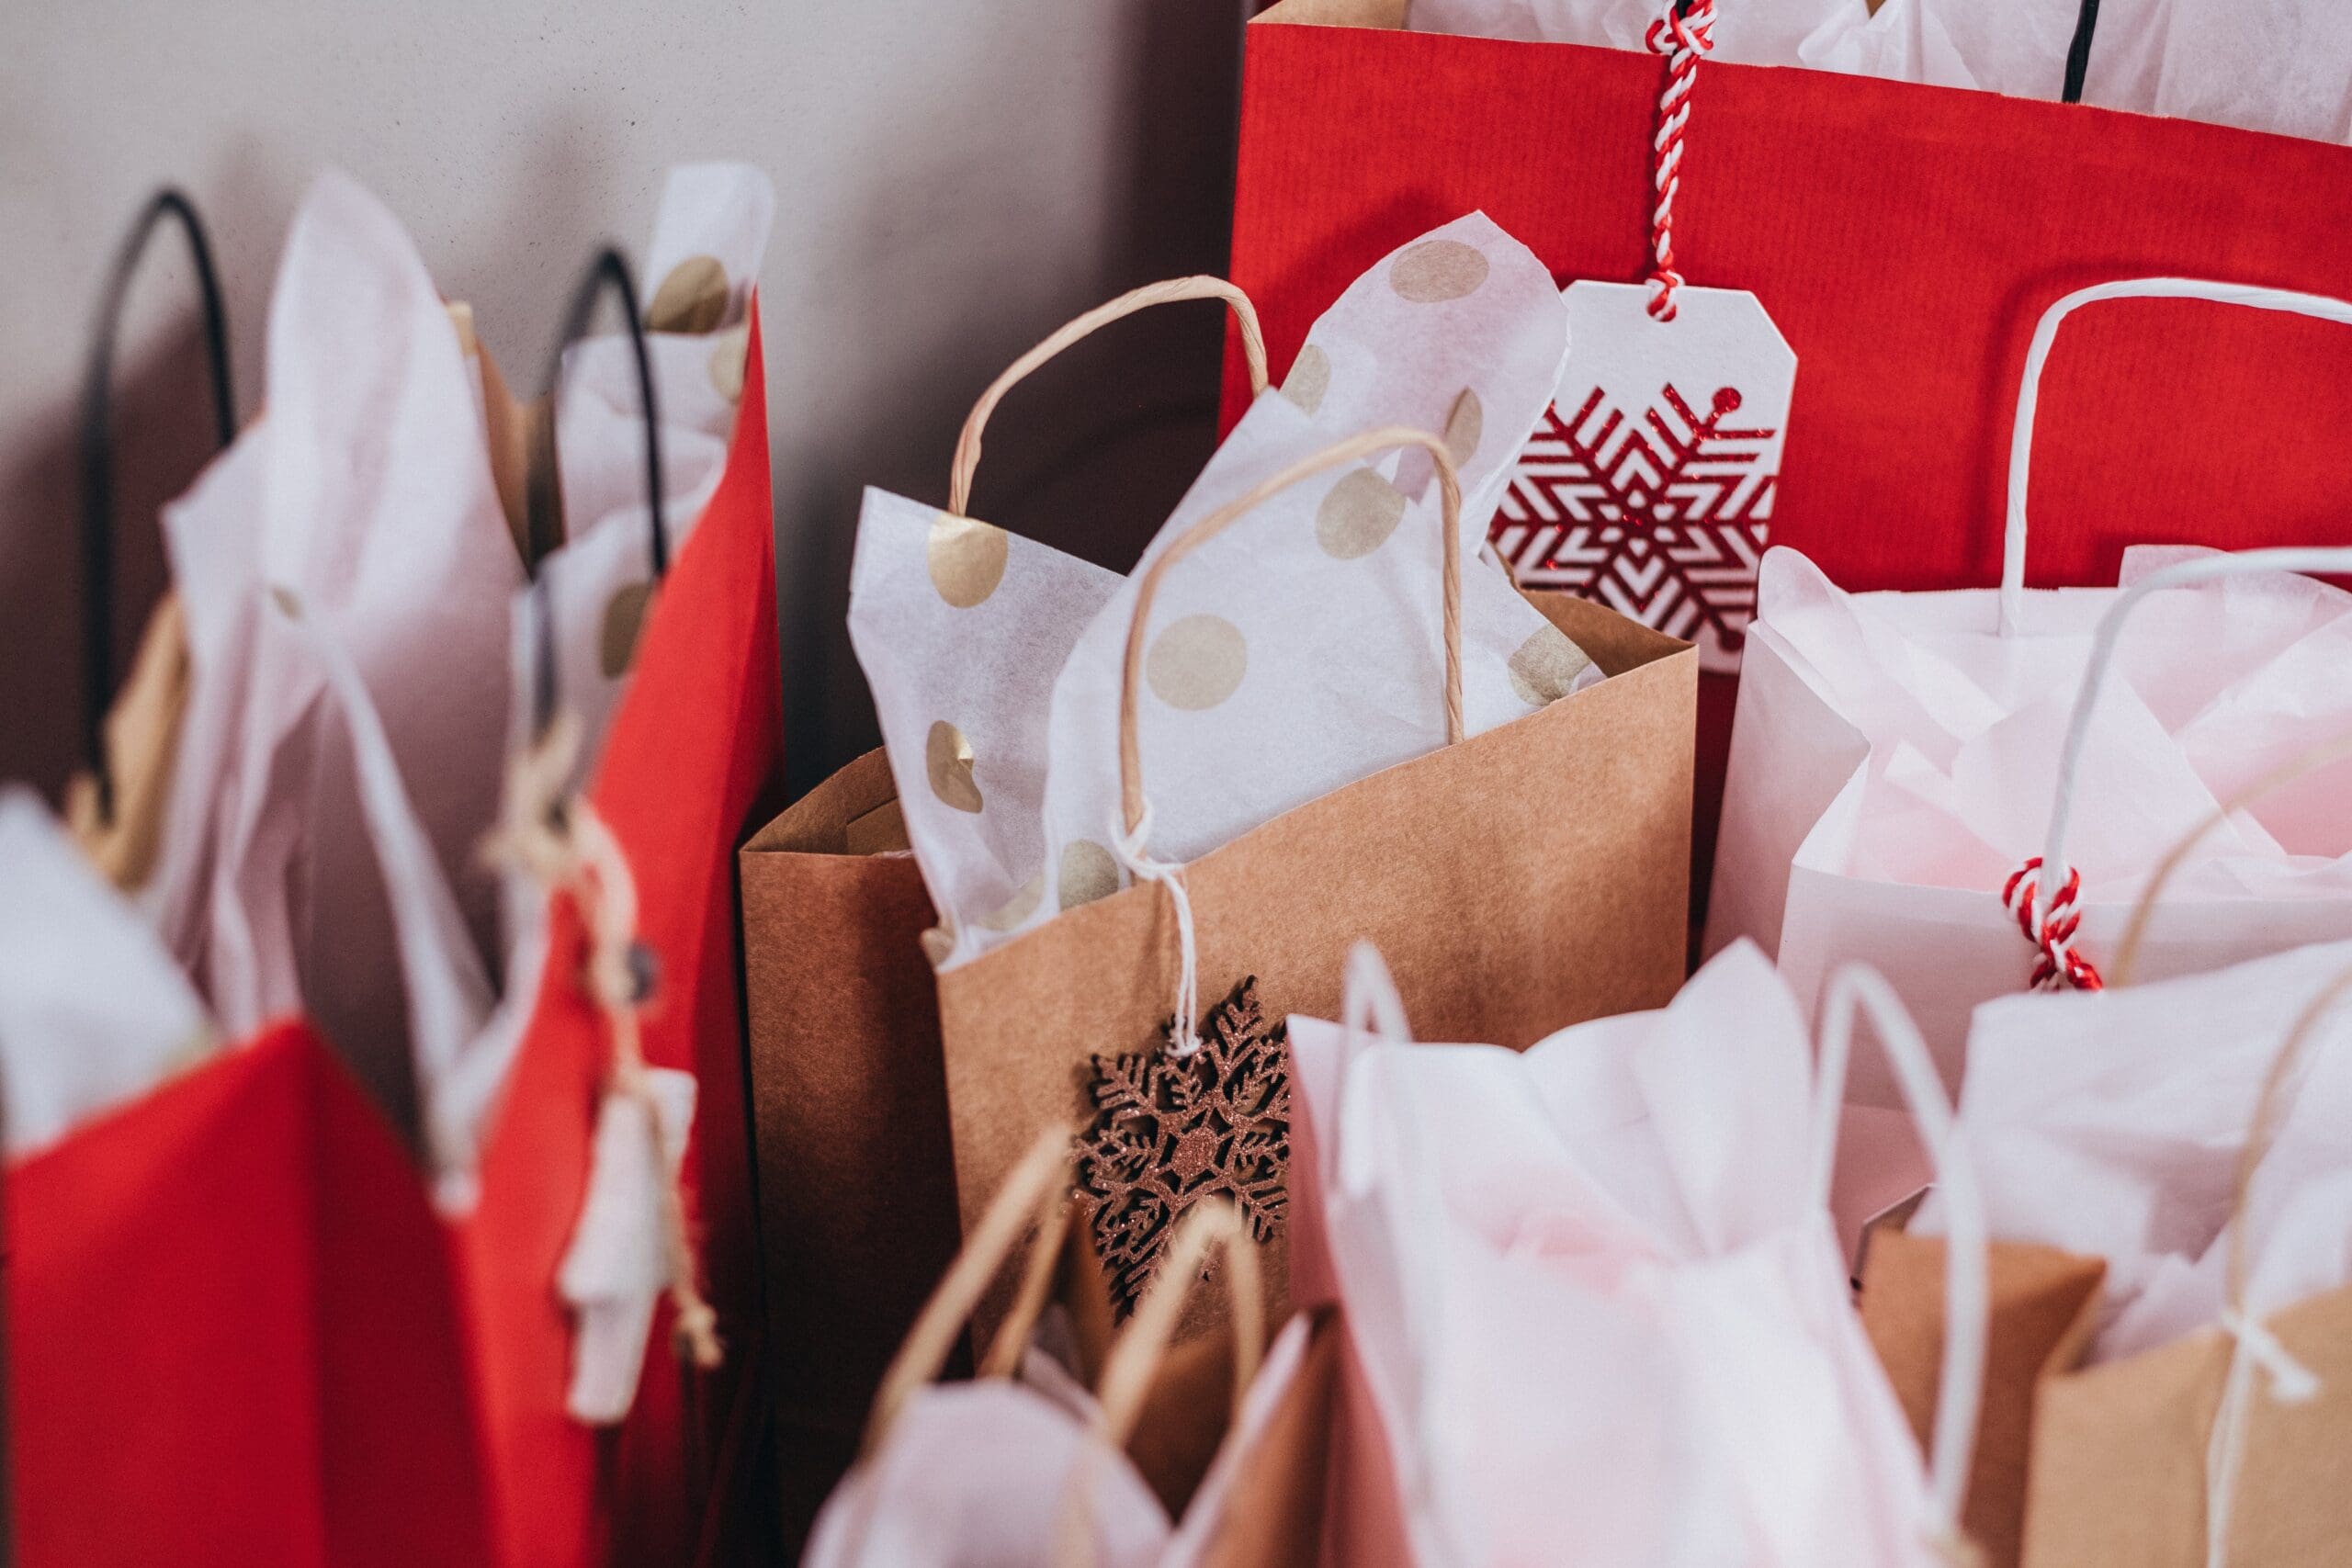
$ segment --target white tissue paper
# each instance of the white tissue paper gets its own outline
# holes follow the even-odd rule
[[[1662,0],[1410,0],[1406,25],[1421,31],[1638,50],[1645,49],[1645,31],[1665,11]],[[1811,34],[1852,4],[1859,9],[1862,0],[1730,0],[1720,6],[1710,58],[1751,64],[1791,65],[1798,63],[1800,48]]]
[[[2336,0],[2102,0],[2087,56],[2082,99],[2087,104],[2341,143],[2352,139],[2352,10]],[[1874,13],[1869,0],[1726,0],[1719,6],[1710,59],[1747,64],[1788,65],[2049,100],[2060,99],[2083,0],[1883,0]],[[1640,51],[1666,0],[1409,0],[1406,26],[1422,31]]]
[[[912,848],[954,943],[941,966],[953,966],[1126,881],[1117,851],[1119,675],[1136,583],[974,521],[869,491],[853,573],[850,632],[872,687]],[[1439,496],[1427,454],[1409,448],[1309,479],[1271,500],[1170,571],[1155,608],[1139,718],[1143,774],[1153,810],[1148,851],[1157,860],[1193,859],[1297,805],[1444,743]],[[1193,524],[1276,472],[1348,437],[1385,424],[1442,432],[1461,471],[1465,730],[1474,735],[1600,679],[1600,671],[1477,555],[1518,449],[1549,401],[1566,350],[1565,307],[1543,264],[1481,214],[1471,214],[1397,250],[1353,284],[1309,333],[1281,393],[1255,401],[1143,556],[1138,573]]]
[[[633,350],[625,333],[583,339],[567,348],[557,404],[557,456],[569,536],[540,561],[539,573],[556,617],[559,702],[582,726],[582,752],[571,784],[577,788],[589,774],[621,692],[652,592],[650,523],[645,492],[644,427]],[[687,542],[723,471],[741,389],[750,298],[763,258],[775,200],[766,175],[748,164],[713,163],[674,167],[665,185],[644,270],[646,307],[678,297],[697,272],[710,292],[707,330],[647,332],[661,423],[663,520],[672,560]],[[533,645],[518,641],[514,649],[513,735],[528,733]]]
[[[1089,1562],[1099,1568],[1181,1568],[1207,1559],[1237,1468],[1246,1464],[1304,1361],[1312,1325],[1295,1317],[1276,1337],[1181,1521],[1171,1521],[1162,1502],[1124,1452],[1106,1450],[1089,1433],[1100,1410],[1092,1394],[1069,1370],[1033,1345],[1017,1376],[929,1385],[915,1391],[899,1411],[882,1446],[838,1484],[814,1526],[804,1563],[809,1568],[990,1568],[998,1564],[1055,1562],[1066,1508],[1084,1508]]]
[[[452,1061],[490,1006],[483,943],[494,936],[497,887],[475,856],[496,800],[504,759],[506,599],[523,576],[493,491],[469,371],[441,301],[396,220],[354,182],[331,173],[313,185],[290,229],[269,313],[267,412],[164,517],[167,544],[189,631],[191,691],[156,887],[164,930],[232,1037],[299,1011],[310,1014],[402,1127],[416,1124],[416,1077]]]
[[[296,216],[272,300],[267,412],[164,517],[190,641],[191,693],[154,898],[164,931],[232,1037],[297,1010],[310,1016],[431,1160],[446,1202],[466,1203],[481,1127],[539,993],[546,890],[484,868],[479,847],[497,820],[511,749],[526,728],[533,639],[520,614],[525,575],[492,479],[478,379],[413,243],[383,207],[343,175],[317,182]],[[647,581],[642,421],[625,336],[583,342],[556,420],[572,539],[547,561],[557,619],[558,698],[600,733],[626,675],[642,597],[617,638],[609,608],[620,587]],[[773,202],[763,176],[733,164],[682,168],[665,196],[655,251],[714,255],[729,293],[712,333],[654,335],[672,550],[682,547],[721,466],[741,376],[741,310]],[[504,958],[504,1001],[492,980],[492,958]]]
[[[2102,0],[2088,51],[2081,99],[2094,105],[2336,142],[2352,139],[2352,10],[2335,0]],[[1815,68],[2047,99],[2060,98],[2082,0],[1885,0],[1873,16],[1864,0],[1843,0],[1799,51],[1803,63]],[[1724,28],[1737,8],[1725,6]]]
[[[2035,953],[1999,898],[2009,875],[2045,848],[2065,730],[2098,624],[2118,593],[2090,589],[2031,592],[2022,629],[1998,633],[1996,592],[1844,593],[1799,554],[1776,548],[1764,562],[1733,744],[1706,943],[1711,952],[1744,935],[1762,942],[1809,1008],[1835,963],[1866,961],[1895,985],[1956,1085],[1973,1008],[2025,986]],[[2077,949],[2098,964],[2111,960],[2138,896],[2162,857],[2219,810],[2220,800],[2281,763],[2352,731],[2352,692],[2339,676],[2352,649],[2352,594],[2299,574],[2267,571],[2154,593],[2121,630],[2117,660],[2092,716],[2064,855],[2082,878]],[[2208,970],[2297,945],[2352,935],[2352,836],[2339,805],[2352,761],[2340,761],[2210,832],[2169,882],[2139,961],[2145,977]],[[2216,552],[2141,547],[2125,555],[2126,585],[2171,562]],[[1894,1106],[1883,1068],[1858,1061],[1854,1101]]]
[[[0,790],[0,1125],[6,1125],[6,1156],[13,1161],[46,1147],[89,1120],[142,1096],[167,1077],[203,1059],[219,1041],[199,998],[144,919],[110,887],[31,790],[11,784]]]
[[[1297,1017],[1289,1021],[1295,1079],[1306,1100],[1329,1262],[1410,1521],[1415,1562],[1455,1565],[1549,1562],[1655,1564],[1922,1565],[1940,1561],[1921,1526],[1935,1512],[1923,1458],[1851,1306],[1846,1265],[1815,1187],[1813,1046],[1792,998],[1761,953],[1740,943],[1704,966],[1667,1009],[1576,1025],[1519,1054],[1489,1046],[1407,1044]]]
[[[1960,1109],[1962,1131],[1975,1157],[1992,1235],[2107,1259],[2101,1310],[2086,1359],[2095,1362],[2137,1354],[2215,1324],[2226,1303],[2227,1235],[2236,1171],[2262,1087],[2297,1020],[2330,983],[2352,967],[2352,942],[2308,947],[2202,975],[2098,993],[2000,998],[1977,1010],[1969,1039],[1969,1073]],[[2352,1122],[2352,1002],[2344,1003],[2319,1026],[2277,1108],[2271,1145],[2248,1189],[2248,1310],[2256,1319],[2352,1280],[2352,1156],[2342,1130]],[[1932,1193],[1910,1226],[1930,1235],[1942,1230],[1940,1206]]]

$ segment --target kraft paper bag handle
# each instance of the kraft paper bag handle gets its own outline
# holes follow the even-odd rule
[[[2120,280],[2082,288],[2061,298],[2041,315],[2029,346],[2015,414],[2007,480],[2003,571],[1999,603],[1999,631],[2005,637],[2019,633],[2024,615],[2027,538],[2026,505],[2040,379],[2061,323],[2076,310],[2095,303],[2125,299],[2175,299],[2238,305],[2352,325],[2352,304],[2329,297],[2256,286],[2171,276],[2153,276]]]
[[[656,584],[666,577],[671,546],[662,502],[663,471],[658,397],[634,274],[619,250],[606,246],[596,255],[573,293],[551,355],[547,380],[549,432],[562,388],[566,351],[585,335],[603,293],[609,288],[617,296],[635,364],[639,397],[646,430],[644,458],[649,519],[648,552],[650,573]],[[526,566],[536,578],[541,559],[561,542],[563,512],[560,467],[549,462],[533,465],[527,489],[528,545]]]
[[[1258,316],[1245,292],[1226,279],[1204,275],[1162,281],[1134,289],[1074,319],[1019,357],[996,378],[976,402],[960,433],[953,456],[948,513],[960,517],[967,514],[972,480],[981,452],[981,435],[989,416],[1009,389],[1038,367],[1104,325],[1156,305],[1197,299],[1216,299],[1227,303],[1239,330],[1254,398],[1269,387],[1266,352]]]
[[[2267,1375],[2272,1395],[2286,1403],[2304,1403],[2320,1393],[2319,1379],[2288,1352],[2260,1319],[2247,1312],[2249,1262],[2246,1226],[2252,1186],[2275,1141],[2288,1089],[2323,1023],[2352,990],[2352,968],[2346,968],[2324,985],[2292,1024],[2261,1086],[2233,1175],[2231,1212],[2227,1225],[2226,1291],[2221,1325],[2234,1345],[2222,1394],[2207,1443],[2207,1568],[2224,1568],[2236,1483],[2243,1467],[2253,1374],[2258,1369]]]
[[[1170,1347],[1184,1307],[1214,1248],[1221,1251],[1228,1265],[1227,1299],[1235,1346],[1230,1412],[1238,1418],[1264,1354],[1264,1300],[1257,1250],[1231,1203],[1211,1200],[1194,1205],[1177,1224],[1156,1275],[1105,1362],[1097,1387],[1097,1414],[1066,1483],[1057,1522],[1055,1560],[1058,1568],[1087,1568],[1093,1557],[1089,1529],[1091,1466],[1102,1454],[1123,1450],[1132,1437],[1153,1379]]]
[[[2315,745],[2269,771],[2224,801],[2191,832],[2184,837],[2158,862],[2132,911],[2106,978],[2110,987],[2130,985],[2149,924],[2170,880],[2198,846],[2237,814],[2280,789],[2346,758],[2352,758],[2352,731]]]
[[[1447,745],[1464,739],[1461,638],[1460,479],[1450,450],[1437,434],[1401,426],[1389,426],[1363,433],[1295,463],[1191,525],[1141,573],[1125,648],[1118,736],[1123,810],[1127,834],[1138,836],[1145,821],[1146,795],[1140,761],[1138,718],[1146,638],[1157,593],[1170,570],[1274,495],[1307,479],[1395,447],[1418,447],[1430,454],[1440,488],[1443,518],[1442,579]]]
[[[877,1452],[913,1392],[939,1378],[967,1322],[1011,1252],[1034,1224],[1039,1234],[1038,1253],[1056,1252],[1072,1187],[1072,1133],[1068,1127],[1055,1127],[1040,1134],[998,1190],[983,1216],[927,1301],[878,1386],[860,1448],[861,1463]]]
[[[2032,916],[2034,930],[2044,930],[2070,876],[2063,852],[2075,803],[2076,780],[2092,717],[2109,675],[2120,633],[2137,607],[2154,594],[2177,587],[2259,572],[2352,573],[2352,547],[2277,547],[2195,558],[2160,569],[2123,591],[2100,619],[2064,736],[2039,879],[2034,886]],[[2352,320],[2352,307],[2346,307],[2347,320]]]
[[[112,644],[114,481],[111,428],[113,377],[117,344],[130,286],[156,231],[168,220],[178,228],[185,241],[199,297],[216,451],[229,447],[236,434],[226,310],[207,231],[191,199],[175,187],[158,190],[141,209],[117,251],[100,298],[85,367],[78,439],[83,614],[82,739],[85,765],[93,783],[95,828],[102,832],[115,826],[118,786],[104,732],[119,679]]]
[[[1988,1325],[1988,1233],[1981,1188],[1931,1055],[1908,1011],[1883,976],[1866,964],[1848,964],[1833,974],[1824,998],[1813,1115],[1812,1189],[1817,1209],[1828,1213],[1855,1020],[1866,1012],[1929,1152],[1948,1218],[1945,1327],[1929,1466],[1939,1542],[1955,1561],[1962,1560],[1962,1518],[1984,1391]]]

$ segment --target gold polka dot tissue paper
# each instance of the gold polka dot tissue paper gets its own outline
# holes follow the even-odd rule
[[[1137,854],[1170,863],[1196,857],[1306,801],[1447,742],[1444,551],[1460,554],[1461,704],[1466,735],[1509,722],[1601,679],[1600,668],[1478,555],[1517,451],[1550,400],[1568,347],[1566,308],[1543,263],[1484,215],[1471,213],[1403,247],[1360,277],[1317,323],[1276,394],[1255,400],[1126,579],[978,521],[875,491],[865,496],[853,574],[850,633],[874,694],[910,842],[948,936],[940,967],[951,968],[1133,880]],[[1417,446],[1388,446],[1283,489],[1170,566],[1141,639],[1137,742],[1152,816],[1147,844],[1127,831],[1121,807],[1119,721],[1123,671],[1141,574],[1197,523],[1337,443],[1388,426],[1432,434],[1458,468],[1464,500],[1454,538],[1447,540],[1434,457]]]

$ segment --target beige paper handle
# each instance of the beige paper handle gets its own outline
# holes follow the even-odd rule
[[[1139,751],[1138,725],[1140,685],[1150,613],[1162,581],[1172,567],[1277,493],[1309,478],[1396,447],[1420,447],[1430,456],[1441,490],[1443,523],[1442,575],[1444,690],[1448,745],[1464,738],[1461,638],[1460,481],[1453,456],[1441,436],[1401,425],[1370,430],[1297,462],[1193,524],[1142,573],[1125,644],[1119,722],[1120,773],[1125,823],[1130,835],[1140,829],[1146,799]]]
[[[2190,833],[2183,838],[2159,861],[2135,905],[2108,976],[2109,986],[2129,985],[2152,917],[2168,883],[2199,845],[2236,814],[2278,790],[2352,754],[2352,733],[2346,733],[2317,745],[2279,765],[2224,801]]]
[[[1054,1127],[1041,1134],[1000,1187],[984,1215],[927,1302],[879,1383],[860,1448],[861,1463],[877,1451],[913,1392],[939,1377],[965,1325],[1003,1262],[1034,1220],[1040,1232],[1039,1251],[1057,1252],[1071,1189],[1072,1134],[1068,1127]]]
[[[1069,321],[1014,361],[981,395],[964,424],[953,456],[948,512],[960,517],[967,513],[972,480],[981,452],[981,435],[989,417],[1009,389],[1043,364],[1106,324],[1156,305],[1195,299],[1219,299],[1228,306],[1239,329],[1253,395],[1264,392],[1269,383],[1266,351],[1258,317],[1248,297],[1236,285],[1213,276],[1196,276],[1158,282],[1130,291]]]
[[[1091,1495],[1091,1464],[1102,1454],[1124,1450],[1133,1434],[1153,1380],[1170,1346],[1187,1300],[1201,1277],[1212,1247],[1221,1249],[1227,1261],[1227,1298],[1234,1340],[1232,1413],[1237,1418],[1261,1362],[1264,1350],[1264,1303],[1257,1250],[1233,1205],[1223,1201],[1197,1203],[1179,1224],[1162,1255],[1157,1274],[1106,1361],[1097,1387],[1097,1414],[1086,1444],[1071,1469],[1057,1523],[1055,1562],[1058,1568],[1085,1568],[1091,1561],[1087,1500]]]

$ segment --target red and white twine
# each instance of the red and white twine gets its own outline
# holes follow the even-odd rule
[[[1697,0],[1686,6],[1678,0],[1670,0],[1667,12],[1650,24],[1645,39],[1649,51],[1668,57],[1668,80],[1660,99],[1658,123],[1654,143],[1653,175],[1656,197],[1651,233],[1652,255],[1650,316],[1661,321],[1672,321],[1678,311],[1672,296],[1684,280],[1674,265],[1672,224],[1685,132],[1690,114],[1690,97],[1700,59],[1710,51],[1716,15],[1715,0]]]
[[[2002,888],[2003,905],[2017,918],[2022,932],[2039,953],[2030,983],[2032,989],[2102,990],[2104,983],[2097,968],[2072,945],[2082,917],[2077,907],[2081,880],[2079,871],[2070,868],[2064,884],[2049,898],[2047,909],[2037,910],[2042,857],[2035,855],[2011,874]]]

